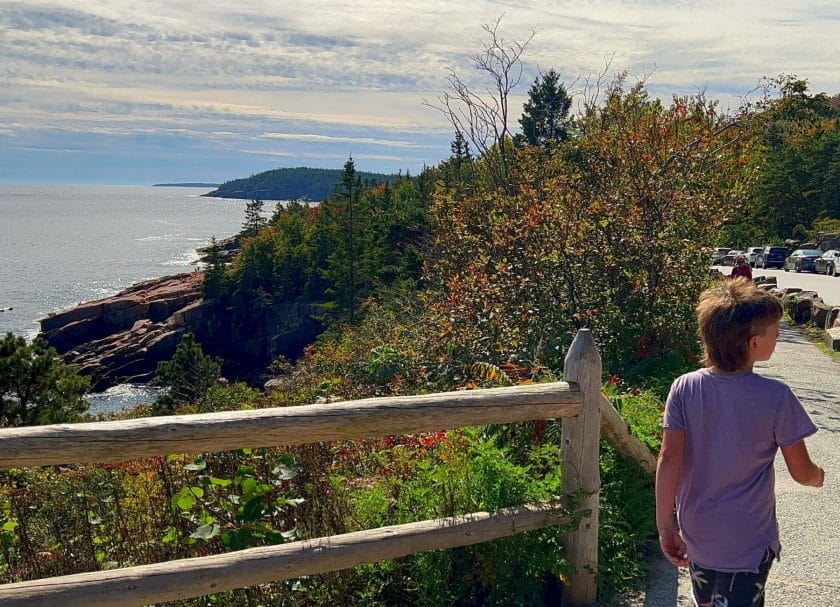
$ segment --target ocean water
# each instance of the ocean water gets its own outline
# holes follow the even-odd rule
[[[141,186],[66,186],[0,185],[0,335],[9,331],[32,339],[39,330],[38,320],[49,313],[114,294],[139,281],[189,271],[198,264],[196,248],[208,243],[212,236],[221,239],[237,233],[243,221],[245,201],[200,197],[209,189]],[[146,396],[127,387],[112,390],[117,403],[135,404]],[[97,401],[104,410],[114,407]]]
[[[38,319],[81,302],[110,296],[142,280],[190,271],[198,262],[197,248],[209,242],[212,236],[222,239],[238,232],[243,221],[245,201],[200,197],[207,189],[140,186],[52,186],[0,185],[0,310],[0,332],[9,331],[32,338],[39,330]]]

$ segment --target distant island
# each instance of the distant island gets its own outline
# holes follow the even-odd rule
[[[298,167],[296,168],[280,168],[225,182],[204,196],[226,198],[272,200],[294,200],[303,199],[313,201],[321,201],[330,197],[341,174],[341,170]],[[399,178],[399,174],[389,174],[357,172],[363,182],[393,183]]]
[[[161,183],[153,184],[153,187],[189,187],[214,188],[219,187],[219,183],[192,182],[185,182],[183,183]]]

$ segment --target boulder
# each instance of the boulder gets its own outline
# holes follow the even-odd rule
[[[811,317],[810,322],[814,325],[820,328],[824,328],[826,323],[826,319],[833,307],[821,301],[813,301],[811,309]]]
[[[840,351],[840,327],[835,327],[825,331],[825,342],[835,351]]]
[[[825,320],[824,328],[829,329],[840,325],[840,307],[832,307],[827,316]]]
[[[803,292],[799,294],[785,297],[786,306],[786,310],[796,324],[802,324],[808,322],[811,318],[813,311],[813,306],[814,302],[823,302],[812,292]]]

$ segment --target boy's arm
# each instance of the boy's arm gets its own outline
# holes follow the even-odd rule
[[[661,550],[670,563],[678,567],[687,566],[688,563],[685,544],[678,532],[674,515],[677,487],[682,464],[685,441],[685,432],[666,428],[663,433],[663,439],[657,464],[655,492],[656,498],[656,520]]]
[[[804,440],[800,440],[795,443],[781,448],[789,472],[794,480],[803,485],[818,487],[822,487],[824,480],[824,470],[812,461],[806,447]]]

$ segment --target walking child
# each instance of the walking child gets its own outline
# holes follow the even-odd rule
[[[773,459],[780,448],[792,479],[807,486],[822,487],[825,472],[810,459],[804,440],[818,430],[788,386],[782,382],[753,373],[753,363],[770,359],[776,346],[782,309],[779,299],[742,278],[729,280],[702,293],[697,310],[705,367],[677,378],[672,384],[665,409],[663,439],[656,474],[656,516],[661,550],[672,565],[690,568],[694,602],[701,607],[764,607],[764,586],[773,560],[779,558],[781,550],[775,508]]]

